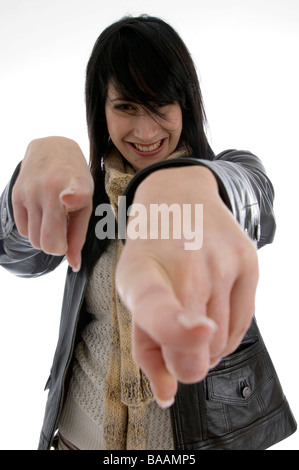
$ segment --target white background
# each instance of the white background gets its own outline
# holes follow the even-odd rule
[[[84,99],[84,82],[85,68],[95,40],[105,27],[126,14],[146,13],[162,17],[176,28],[188,46],[198,69],[209,123],[209,137],[215,152],[230,148],[247,149],[260,156],[276,188],[275,207],[278,227],[275,243],[260,250],[260,283],[258,288],[256,314],[262,333],[295,416],[299,419],[298,340],[298,210],[297,196],[298,182],[298,92],[299,0],[185,0],[181,2],[171,0],[0,0],[0,141],[1,157],[0,186],[4,187],[16,165],[23,157],[27,145],[33,138],[51,135],[62,135],[76,139],[88,159],[88,143],[86,129]],[[54,273],[39,279],[17,279],[0,268],[1,304],[1,334],[0,347],[1,381],[0,392],[0,449],[36,449],[43,416],[46,393],[43,388],[48,376],[56,341],[66,265]],[[299,434],[295,435],[276,445],[274,449],[299,449]]]

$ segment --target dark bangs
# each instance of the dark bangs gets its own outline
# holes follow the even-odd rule
[[[184,81],[185,75],[180,73],[183,65],[173,46],[173,40],[167,37],[167,28],[161,32],[161,28],[155,27],[155,22],[148,22],[144,23],[136,22],[132,18],[132,24],[125,24],[111,40],[107,46],[107,51],[105,68],[108,72],[109,76],[120,95],[124,99],[144,105],[151,109],[153,104],[179,102],[181,108],[185,108],[186,102],[184,90],[188,84]]]

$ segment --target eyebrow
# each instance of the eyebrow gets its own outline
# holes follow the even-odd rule
[[[107,95],[108,100],[113,104],[116,102],[121,101],[131,101],[125,98],[119,97],[112,99]]]

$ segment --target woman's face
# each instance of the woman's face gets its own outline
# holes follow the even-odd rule
[[[144,168],[151,164],[164,160],[176,149],[182,132],[182,114],[180,104],[176,103],[158,106],[158,111],[162,113],[163,117],[152,113],[147,109],[138,104],[124,100],[110,83],[108,87],[107,98],[105,108],[106,118],[108,131],[112,141],[116,147],[127,161],[137,170]]]

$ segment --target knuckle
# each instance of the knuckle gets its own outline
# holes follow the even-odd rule
[[[234,352],[240,344],[244,337],[248,329],[249,325],[243,325],[245,326],[239,328],[231,334],[231,336],[225,349],[222,356],[226,356]]]
[[[227,339],[228,341],[227,334],[225,337],[221,338],[217,337],[213,340],[211,344],[210,351],[211,357],[221,357],[223,354],[227,346]]]
[[[53,194],[57,195],[61,188],[63,179],[62,178],[63,175],[60,174],[60,172],[54,171],[53,172],[49,172],[49,173],[44,175],[43,180],[41,186],[43,189],[44,193],[48,195],[48,196]]]
[[[231,341],[235,342],[233,343],[238,343],[241,341],[245,334],[248,328],[248,326],[247,322],[242,325],[241,325],[233,331],[233,333],[231,337]]]
[[[42,232],[40,242],[41,249],[46,253],[51,254],[60,255],[64,255],[66,251],[66,243],[62,237],[61,237],[56,233],[54,234],[52,230],[46,229],[45,228]]]
[[[204,379],[208,373],[210,366],[211,365],[207,363],[204,365],[202,364],[195,368],[189,371],[185,369],[183,370],[179,370],[177,373],[177,377],[179,381],[186,384],[190,384],[198,382]]]
[[[41,246],[40,241],[38,236],[34,235],[30,235],[29,238],[30,242],[33,247],[33,248],[37,249],[41,249]]]
[[[203,355],[197,353],[193,354],[185,355],[184,354],[173,363],[173,367],[176,373],[178,380],[184,383],[194,383],[203,379],[207,375],[209,368],[209,363],[210,363],[208,355]]]

